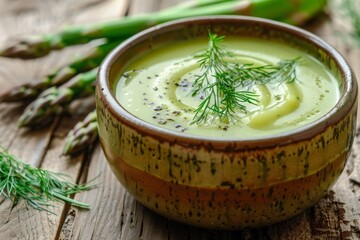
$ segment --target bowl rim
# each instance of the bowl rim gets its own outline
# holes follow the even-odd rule
[[[358,91],[356,78],[351,68],[343,56],[332,46],[314,34],[308,31],[295,26],[268,19],[249,16],[220,15],[218,16],[211,16],[191,17],[167,22],[151,27],[136,34],[121,43],[107,55],[101,64],[98,72],[98,76],[96,84],[98,98],[104,102],[104,106],[120,121],[126,125],[135,129],[143,135],[151,136],[155,138],[167,141],[190,145],[195,144],[210,145],[210,148],[221,148],[226,147],[229,143],[249,147],[253,147],[260,148],[268,146],[283,145],[291,142],[295,142],[310,138],[322,132],[329,126],[337,123],[349,113],[356,103]],[[177,132],[154,125],[139,118],[127,111],[116,99],[111,89],[110,76],[110,70],[113,65],[121,54],[133,45],[161,32],[172,28],[189,24],[193,25],[205,21],[210,24],[214,22],[231,21],[247,22],[249,24],[259,24],[263,27],[267,27],[281,31],[314,45],[319,48],[329,56],[339,68],[343,84],[343,91],[338,101],[332,109],[324,115],[312,122],[303,126],[288,131],[282,132],[272,135],[241,139],[233,138],[218,138]]]

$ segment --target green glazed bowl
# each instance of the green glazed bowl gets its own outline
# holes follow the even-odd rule
[[[302,212],[322,199],[341,174],[352,147],[355,132],[357,111],[357,84],[354,75],[343,57],[332,47],[314,35],[298,28],[273,21],[249,17],[231,16],[212,16],[186,19],[168,23],[148,29],[127,40],[110,53],[101,66],[97,82],[96,99],[100,141],[106,157],[114,173],[125,188],[143,205],[168,218],[188,224],[202,227],[220,229],[235,229],[268,225],[284,220]],[[208,34],[208,29],[215,29],[218,34],[227,35],[249,36],[274,40],[306,52],[326,65],[337,78],[341,89],[341,96],[335,107],[324,116],[312,123],[294,130],[269,137],[244,140],[217,140],[177,133],[150,124],[130,114],[118,103],[114,96],[114,87],[123,68],[128,62],[152,48],[178,40],[190,40]]]

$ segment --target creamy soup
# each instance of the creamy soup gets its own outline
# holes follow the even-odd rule
[[[226,37],[222,44],[227,50],[232,52],[233,56],[227,61],[235,61],[240,64],[269,65],[275,65],[282,61],[292,59],[298,59],[295,71],[297,79],[290,83],[282,83],[254,84],[242,90],[254,91],[257,99],[257,104],[245,104],[247,111],[245,112],[240,110],[235,112],[228,122],[215,117],[210,117],[204,122],[198,123],[193,121],[196,110],[203,98],[196,96],[192,96],[192,85],[196,76],[200,75],[199,54],[207,48],[208,38],[200,39],[184,42],[177,42],[154,49],[136,58],[125,67],[116,86],[116,97],[120,104],[132,114],[145,121],[155,125],[185,134],[223,139],[227,138],[238,139],[257,138],[261,136],[267,136],[295,129],[310,123],[327,113],[338,101],[340,93],[338,82],[328,69],[316,59],[299,50],[283,44],[266,40],[247,38]]]

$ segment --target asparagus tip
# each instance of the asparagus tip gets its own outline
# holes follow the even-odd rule
[[[39,92],[35,90],[37,89],[32,89],[28,84],[24,84],[24,85],[19,86],[12,89],[0,95],[0,102],[18,102],[32,100],[35,98],[38,93]]]
[[[45,125],[53,120],[53,118],[63,110],[62,106],[52,105],[54,96],[52,93],[57,90],[55,88],[51,88],[46,90],[43,95],[38,98],[30,104],[27,107],[19,118],[18,123],[19,127],[25,127],[36,128]]]
[[[12,41],[12,42],[6,45],[1,49],[0,50],[0,56],[3,57],[13,58],[30,59],[41,57],[47,55],[50,51],[50,47],[48,43],[37,37],[30,37],[25,39]]]
[[[72,130],[70,130],[67,136],[65,141],[65,145],[63,151],[63,155],[68,156],[73,156],[80,153],[82,151],[88,146],[92,144],[96,141],[98,137],[97,126],[96,112],[94,111],[86,116],[84,120],[77,123]]]

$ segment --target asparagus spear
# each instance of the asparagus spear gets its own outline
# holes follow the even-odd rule
[[[10,57],[31,58],[43,56],[47,54],[52,50],[60,49],[72,45],[85,43],[95,39],[104,38],[123,40],[140,31],[148,27],[161,23],[177,19],[196,16],[233,14],[248,15],[278,20],[282,20],[289,16],[294,15],[297,11],[299,6],[311,6],[314,11],[308,14],[303,14],[304,18],[310,17],[314,14],[322,9],[326,3],[326,0],[251,0],[247,1],[237,0],[223,0],[216,3],[214,0],[208,0],[208,4],[203,0],[197,5],[183,5],[154,13],[125,17],[117,20],[87,25],[72,26],[57,33],[34,37],[22,40],[0,51],[0,56]]]
[[[77,59],[68,65],[58,70],[54,73],[47,76],[39,82],[29,82],[11,89],[7,92],[0,96],[0,102],[15,102],[33,100],[43,91],[48,88],[52,86],[58,86],[66,82],[76,75],[85,71],[90,70],[98,66],[106,55],[116,46],[121,42],[116,41],[114,42],[107,42],[92,49],[83,56]]]
[[[19,127],[36,127],[41,126],[52,121],[55,116],[63,112],[69,104],[72,101],[77,98],[88,96],[94,93],[95,86],[95,82],[97,74],[98,68],[91,70],[91,71],[79,74],[74,77],[68,82],[64,84],[59,87],[52,87],[46,90],[40,94],[38,98],[29,105],[19,119]]]
[[[282,18],[276,19],[279,20],[279,21],[294,25],[302,25],[304,24],[310,19],[317,14],[318,14],[321,9],[323,9],[327,2],[327,0],[320,0],[318,1],[311,1],[311,3],[307,1],[300,1],[296,11]]]
[[[95,109],[87,115],[84,120],[77,123],[72,130],[70,130],[66,138],[65,142],[65,146],[63,151],[63,155],[74,155],[80,152],[87,146],[91,144],[96,141],[98,137],[97,124],[97,117]]]

